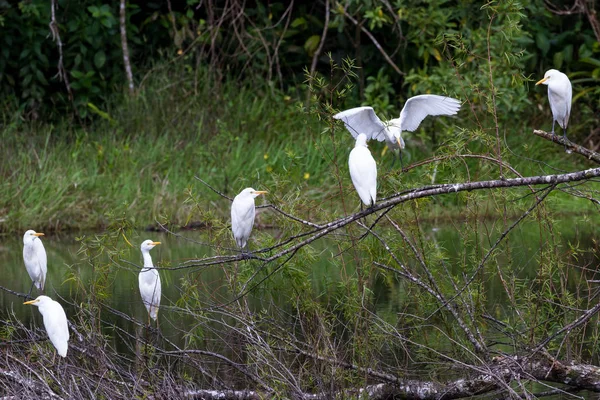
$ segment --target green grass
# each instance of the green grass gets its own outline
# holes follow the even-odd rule
[[[22,122],[5,114],[0,138],[2,142],[0,173],[0,231],[87,229],[102,228],[116,216],[127,218],[140,228],[159,219],[181,224],[199,217],[195,203],[190,198],[214,200],[219,198],[193,177],[198,176],[231,197],[247,186],[270,190],[276,198],[297,189],[310,190],[311,186],[330,180],[328,155],[332,149],[320,132],[319,124],[298,111],[296,104],[270,92],[235,84],[218,87],[207,85],[195,89],[191,83],[176,78],[188,76],[180,71],[158,71],[136,97],[115,102],[89,125],[83,126],[73,121],[63,121],[54,125]]]
[[[133,97],[118,95],[103,108],[91,105],[98,117],[86,124],[67,119],[53,123],[26,122],[5,111],[3,115],[0,156],[0,232],[20,232],[30,228],[38,230],[78,230],[101,229],[117,218],[124,218],[137,227],[144,227],[158,220],[181,225],[191,221],[228,223],[229,205],[194,178],[199,177],[229,196],[233,196],[246,186],[269,190],[268,200],[305,217],[319,221],[358,209],[358,202],[347,172],[347,154],[355,143],[340,125],[331,136],[327,123],[301,109],[306,93],[287,95],[252,82],[213,84],[209,74],[199,71],[196,81],[192,72],[173,65],[162,65],[149,75],[139,93]],[[470,110],[463,110],[461,119],[427,119],[419,133],[407,135],[406,162],[417,162],[435,155],[466,153],[491,154],[490,143],[496,143],[489,127],[468,127]],[[516,120],[506,138],[511,151],[505,151],[505,159],[525,176],[556,172],[544,162],[567,171],[586,166],[579,156],[566,156],[556,147],[532,135],[525,120]],[[402,173],[398,167],[390,168],[392,154],[381,157],[382,144],[369,143],[379,166],[379,196],[384,197],[404,189],[432,183],[434,163]],[[435,183],[499,178],[498,166],[487,161],[455,159],[438,164]],[[464,196],[443,196],[426,205],[433,217],[453,214],[464,208]],[[559,207],[566,211],[591,209],[591,202],[570,197]],[[333,159],[338,161],[342,190],[340,195]],[[525,191],[512,190],[516,202]],[[486,114],[481,110],[480,121],[486,121]],[[464,126],[465,130],[457,133],[457,126]],[[437,136],[434,143],[431,134],[434,130]]]

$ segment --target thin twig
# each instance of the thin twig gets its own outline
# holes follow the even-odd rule
[[[51,22],[49,23],[49,27],[52,34],[53,39],[57,44],[59,55],[59,59],[57,65],[58,70],[57,77],[64,82],[68,95],[70,101],[73,104],[74,99],[69,80],[68,75],[65,69],[63,61],[63,46],[57,21],[56,16],[57,0],[51,0]],[[75,114],[78,110],[74,107]]]
[[[377,40],[369,30],[368,30],[347,12],[345,7],[341,6],[339,9],[343,11],[344,16],[347,18],[355,25],[364,33],[368,36],[371,41],[382,55],[390,66],[400,75],[405,75],[390,57]]]

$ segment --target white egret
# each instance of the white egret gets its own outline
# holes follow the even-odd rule
[[[159,274],[153,264],[149,251],[157,245],[161,244],[161,242],[155,242],[151,240],[145,240],[140,246],[143,257],[144,266],[139,274],[139,286],[141,297],[150,317],[155,320],[157,319],[161,296],[161,283]]]
[[[69,333],[66,315],[61,304],[47,296],[42,295],[33,300],[22,303],[37,306],[39,311],[42,315],[45,328],[49,338],[60,356],[66,357],[68,348]]]
[[[537,82],[536,85],[543,84],[548,86],[548,96],[551,109],[553,115],[552,134],[555,135],[555,123],[558,122],[563,131],[563,135],[566,141],[566,132],[571,111],[572,93],[572,88],[571,83],[566,74],[554,69],[550,69],[545,73],[544,78]]]
[[[249,237],[253,227],[255,216],[255,203],[254,199],[259,195],[269,193],[266,191],[258,191],[251,188],[244,188],[233,200],[231,208],[231,219],[233,235],[237,244],[241,249],[245,249]]]
[[[44,233],[38,233],[33,230],[27,230],[23,237],[23,257],[26,269],[32,281],[32,285],[29,292],[28,297],[30,296],[34,284],[38,289],[43,291],[47,272],[47,257],[45,249],[41,240],[39,237],[44,235]]]
[[[461,107],[461,102],[454,98],[436,95],[420,95],[409,98],[400,112],[400,117],[383,123],[370,106],[357,107],[343,111],[332,117],[343,121],[348,131],[356,138],[360,133],[364,133],[368,140],[374,139],[380,141],[386,141],[387,146],[402,159],[401,152],[405,147],[405,143],[401,135],[402,131],[415,131],[426,116],[455,115]]]
[[[373,206],[376,202],[377,180],[377,168],[376,163],[367,146],[367,136],[362,133],[357,136],[355,146],[350,153],[348,162],[350,174],[353,183],[359,196],[364,204],[369,207]]]

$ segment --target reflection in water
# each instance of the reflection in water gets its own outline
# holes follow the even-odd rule
[[[106,284],[111,295],[107,301],[108,305],[146,324],[148,316],[140,297],[138,285],[138,275],[143,263],[139,245],[143,238],[150,237],[164,244],[154,249],[155,266],[176,266],[183,261],[204,256],[209,253],[210,249],[163,234],[142,232],[137,242],[131,242],[135,246],[128,251],[124,259],[110,261],[111,273]],[[89,289],[81,290],[73,279],[69,279],[72,273],[77,274],[83,282],[90,282],[94,275],[93,267],[83,254],[78,254],[80,245],[75,236],[65,235],[46,235],[44,242],[48,256],[48,270],[45,293],[63,304],[68,315],[73,315],[72,308],[68,303],[86,303]],[[162,307],[159,317],[163,334],[170,339],[180,343],[183,335],[181,318],[170,320],[169,307],[174,305],[180,296],[182,281],[189,283],[211,282],[213,289],[222,285],[223,276],[218,269],[204,271],[201,278],[198,273],[190,269],[160,270],[163,287]],[[0,278],[0,285],[18,292],[27,293],[31,282],[24,266],[22,255],[22,239],[15,235],[3,238],[0,250],[0,264],[3,272]],[[12,313],[27,326],[34,318],[39,326],[42,320],[28,307],[22,304],[24,300],[4,291],[0,291],[0,317],[5,318],[8,312]],[[108,325],[133,333],[133,325],[126,320],[110,313],[101,315]],[[32,296],[36,297],[40,292],[34,288]]]
[[[236,338],[212,336],[209,323],[199,324],[194,315],[203,311],[177,312],[184,302],[180,301],[182,295],[189,296],[191,291],[205,308],[225,304],[232,300],[229,294],[229,279],[247,279],[237,276],[237,266],[229,264],[202,268],[192,267],[180,268],[189,260],[213,255],[212,248],[164,234],[141,232],[133,239],[129,238],[135,247],[130,248],[123,259],[106,261],[111,271],[105,283],[110,292],[106,304],[144,325],[148,323],[148,315],[141,300],[138,287],[138,274],[143,263],[139,245],[145,238],[163,242],[153,250],[153,261],[160,270],[163,293],[159,315],[159,327],[164,338],[155,337],[151,340],[167,340],[179,347],[190,345],[202,347],[201,341],[216,343],[228,340],[230,349]],[[78,287],[70,274],[76,274],[84,282],[90,282],[94,275],[92,264],[79,252],[80,244],[73,235],[45,235],[44,243],[48,256],[48,271],[45,293],[62,303],[68,316],[74,314],[73,307],[67,303],[86,304],[90,289]],[[313,245],[316,256],[309,275],[314,295],[322,303],[331,305],[344,296],[343,282],[355,275],[354,254],[342,253],[350,260],[341,268],[330,261],[338,256],[339,249],[326,240],[320,240]],[[471,262],[474,248],[479,261],[496,238],[486,239],[486,242],[464,239],[452,226],[425,229],[425,238],[438,249],[443,249],[445,256],[443,262],[448,274],[467,281],[465,264]],[[505,271],[511,271],[521,278],[534,278],[538,270],[539,236],[537,224],[533,223],[516,228],[509,237],[510,254],[496,254],[496,263]],[[400,314],[407,313],[407,282],[388,274],[373,273],[369,285],[373,291],[376,311],[384,320],[395,321]],[[22,237],[16,234],[2,238],[0,246],[1,286],[23,293],[27,292],[31,283],[24,266],[22,255]],[[116,351],[143,356],[149,350],[131,340],[119,340],[122,335],[147,338],[155,333],[123,317],[104,311],[101,316],[106,333],[114,338]],[[252,310],[270,309],[273,304],[286,310],[282,317],[295,320],[294,310],[285,305],[276,304],[282,291],[290,290],[290,285],[286,286],[287,272],[279,272],[269,280],[279,280],[273,286],[256,288],[244,302]],[[27,326],[42,325],[41,318],[35,310],[22,304],[23,300],[0,289],[0,318],[5,319],[10,312]],[[495,267],[485,270],[493,277],[484,280],[486,308],[496,310],[498,319],[509,303],[500,279],[495,279],[498,272]],[[579,241],[582,248],[593,248],[591,235],[582,233],[573,224],[561,230],[564,242]],[[205,239],[203,232],[184,232],[184,236],[201,242]],[[591,255],[576,259],[582,265],[591,265]],[[221,322],[230,317],[224,311],[219,317]],[[582,272],[573,267],[573,276]],[[576,280],[572,279],[567,284],[574,285]],[[416,264],[407,267],[419,268]],[[38,296],[35,288],[32,295]],[[586,239],[591,243],[580,243]]]

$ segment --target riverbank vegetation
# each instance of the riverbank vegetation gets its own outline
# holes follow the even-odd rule
[[[198,219],[191,201],[206,192],[193,177],[201,177],[231,196],[244,187],[261,185],[282,194],[302,190],[318,202],[338,196],[332,161],[346,175],[345,159],[354,142],[330,117],[334,111],[362,104],[370,104],[386,119],[396,115],[407,97],[425,92],[452,95],[465,103],[457,118],[426,120],[419,132],[405,133],[407,173],[391,167],[391,155],[379,158],[382,196],[420,184],[487,176],[499,160],[526,175],[538,173],[546,164],[563,171],[583,166],[582,160],[562,154],[530,133],[535,128],[549,128],[551,118],[545,89],[532,86],[550,65],[572,72],[575,91],[569,138],[595,147],[598,123],[597,68],[594,58],[599,51],[591,31],[580,25],[555,37],[553,22],[584,21],[585,14],[562,18],[536,3],[503,2],[486,6],[431,4],[426,8],[410,3],[394,12],[383,6],[364,9],[354,4],[331,9],[331,19],[318,22],[306,14],[317,15],[325,9],[283,8],[280,3],[243,10],[240,29],[263,21],[263,30],[247,30],[247,47],[264,41],[268,63],[257,53],[234,52],[241,38],[222,36],[223,31],[210,24],[206,9],[193,4],[168,10],[154,5],[128,7],[127,18],[136,83],[133,94],[121,91],[127,81],[119,41],[109,40],[119,29],[118,13],[109,7],[95,5],[74,9],[60,1],[52,3],[68,28],[63,34],[64,50],[47,45],[47,18],[53,18],[44,2],[35,1],[4,9],[3,22],[8,32],[27,25],[31,36],[5,35],[3,83],[1,172],[0,231],[17,233],[32,225],[47,230],[85,230],[105,227],[113,215],[125,215],[141,229],[161,219],[181,226]],[[61,50],[68,77],[53,76]],[[232,22],[228,7],[214,23]],[[469,158],[472,153],[489,156],[497,161]],[[385,148],[372,142],[372,151],[379,155]],[[346,178],[341,182],[346,192],[354,190]],[[340,211],[335,200],[327,202],[334,212]],[[566,205],[566,210],[581,210],[581,204]],[[18,56],[13,53],[21,44],[25,49]],[[353,15],[365,18],[358,26]],[[85,41],[92,32],[98,38]],[[552,61],[542,56],[554,54]]]
[[[36,0],[4,9],[1,22],[9,29],[31,29],[30,35],[15,36],[0,60],[11,77],[3,76],[1,229],[9,233],[27,228],[63,230],[100,229],[99,233],[79,235],[81,263],[71,266],[67,279],[77,287],[63,302],[71,306],[72,347],[63,364],[52,361],[52,347],[37,345],[43,334],[13,318],[3,321],[1,333],[8,363],[0,369],[0,382],[7,395],[37,397],[326,398],[459,398],[488,393],[517,398],[600,390],[597,256],[597,239],[579,233],[578,224],[593,225],[597,219],[598,139],[598,44],[596,15],[583,5],[567,16],[549,3],[505,1],[485,4],[411,1],[400,4],[326,0],[311,7],[277,2],[249,7],[237,2],[130,6],[119,11],[91,0],[79,9],[59,0],[49,9]],[[165,303],[161,322],[186,321],[183,346],[173,344],[161,331],[111,306],[112,286],[118,269],[140,270],[122,257],[139,228],[150,224],[180,240],[190,240],[175,229],[192,221],[206,228],[208,254],[184,260],[160,260],[160,275],[184,271],[188,274],[176,283],[179,296]],[[464,103],[457,117],[428,118],[417,132],[404,134],[407,145],[402,166],[378,143],[368,143],[378,165],[378,202],[362,210],[347,173],[347,156],[355,141],[331,116],[334,112],[362,104],[373,105],[380,116],[395,117],[408,96],[433,92],[459,98]],[[551,65],[571,75],[575,93],[568,142],[547,132],[552,122],[545,89],[532,86]],[[231,243],[228,200],[246,186],[269,191],[251,239],[251,253],[240,253]],[[329,256],[328,266],[340,274],[336,282],[311,270],[317,252]],[[456,229],[455,241],[438,241],[435,232],[442,217]],[[388,291],[402,292],[401,300],[379,310],[377,300]],[[535,225],[536,240],[524,244],[517,235],[526,222]],[[54,46],[41,46],[50,19]],[[561,219],[577,233],[565,238],[559,228]],[[204,279],[213,268],[226,278],[217,282]],[[58,66],[58,78],[47,79],[48,65]],[[460,247],[459,256],[446,250],[449,246]],[[18,56],[12,52],[28,39]]]

